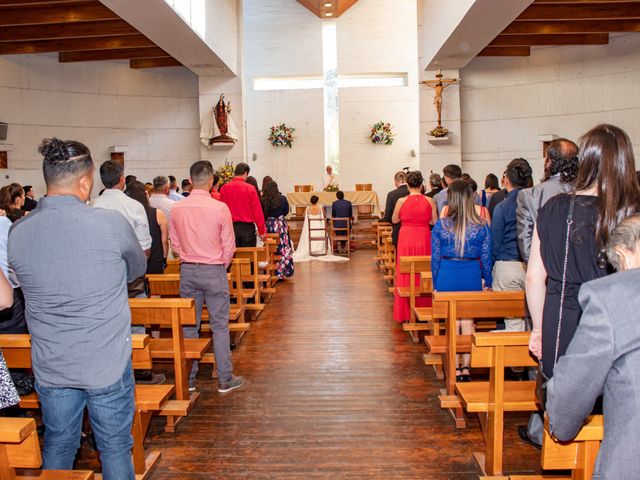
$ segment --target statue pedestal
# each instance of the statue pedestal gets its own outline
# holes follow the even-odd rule
[[[444,145],[451,144],[451,140],[449,136],[448,135],[444,137],[435,137],[429,136],[428,138],[428,142],[433,145]]]

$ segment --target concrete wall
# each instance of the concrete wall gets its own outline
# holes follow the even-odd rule
[[[609,46],[586,46],[534,48],[529,58],[478,58],[461,71],[463,80],[461,88],[462,112],[462,167],[480,182],[490,172],[500,175],[509,161],[517,156],[527,158],[534,168],[535,179],[542,176],[542,146],[538,139],[540,134],[556,134],[577,141],[579,136],[598,124],[605,122],[620,126],[629,133],[637,152],[640,146],[640,36],[633,34],[612,36]]]
[[[196,76],[184,68],[172,68],[145,70],[131,70],[127,62],[97,62],[70,64],[59,64],[56,55],[0,56],[0,121],[10,124],[7,142],[15,147],[9,154],[9,169],[0,173],[2,184],[15,181],[36,186],[38,196],[45,193],[41,170],[41,157],[37,152],[38,143],[45,137],[57,136],[63,139],[75,139],[85,143],[90,149],[97,165],[110,158],[108,148],[113,145],[126,145],[129,149],[125,159],[127,173],[136,175],[142,180],[150,180],[157,174],[172,175],[181,178],[187,176],[189,164],[199,159],[198,81]],[[96,192],[103,187],[98,178],[96,182]]]

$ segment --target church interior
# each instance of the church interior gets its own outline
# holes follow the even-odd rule
[[[640,308],[633,272],[640,264],[640,227],[633,238],[640,192],[633,150],[640,150],[640,0],[0,0],[0,187],[0,221],[0,267],[12,286],[13,306],[0,311],[0,360],[20,397],[4,406],[0,367],[0,479],[202,480],[207,479],[639,479],[640,461],[621,444],[640,447],[640,413],[624,412],[628,430],[607,421],[621,395],[631,403],[635,385],[616,397],[614,383],[639,346],[618,345],[622,311],[594,310],[595,294],[613,288],[632,313]],[[45,353],[71,364],[99,337],[91,330],[59,353],[40,328],[69,329],[68,318],[107,318],[116,300],[101,303],[105,286],[73,303],[85,280],[66,293],[59,265],[66,260],[71,276],[102,267],[86,265],[53,222],[26,237],[27,227],[62,213],[60,176],[82,171],[88,158],[87,177],[75,176],[82,205],[108,209],[116,194],[137,200],[129,182],[139,182],[149,247],[135,244],[137,254],[145,253],[142,293],[132,294],[131,260],[118,267],[126,320],[126,358],[135,374],[130,418],[124,422],[134,476],[107,467],[112,436],[101,433],[89,398],[70,464],[52,462],[55,426]],[[611,341],[613,360],[601,383],[582,371],[601,349],[584,347],[594,331]],[[187,288],[188,280],[222,265],[219,299]],[[88,252],[110,236],[77,223]],[[58,277],[57,298],[42,304],[44,280]],[[29,255],[44,249],[54,260],[29,266]],[[569,400],[592,381],[594,400]],[[20,309],[25,331],[5,329]],[[62,382],[58,391],[93,391]],[[109,361],[98,368],[98,377],[115,369]],[[133,234],[140,240],[136,223],[123,212]],[[225,381],[225,362],[232,362],[234,375]],[[72,153],[70,140],[91,152]],[[157,248],[160,270],[150,268]],[[48,156],[55,146],[63,160]]]

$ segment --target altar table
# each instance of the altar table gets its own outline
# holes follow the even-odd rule
[[[295,207],[306,207],[311,205],[310,199],[314,195],[319,196],[319,204],[326,207],[330,207],[337,199],[336,192],[295,192],[286,194],[292,212],[295,212]],[[377,193],[374,191],[348,191],[343,193],[345,194],[345,199],[351,202],[354,207],[361,206],[372,206],[374,215],[379,215],[381,210]],[[357,221],[357,208],[354,208],[354,221]]]

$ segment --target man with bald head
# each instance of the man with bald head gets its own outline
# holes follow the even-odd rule
[[[538,210],[551,198],[561,193],[569,192],[576,177],[578,165],[578,146],[573,142],[565,138],[561,138],[550,143],[546,153],[544,168],[544,177],[543,182],[534,187],[522,190],[518,193],[516,214],[518,235],[518,242],[520,253],[524,261],[528,262],[535,223],[537,219]]]

